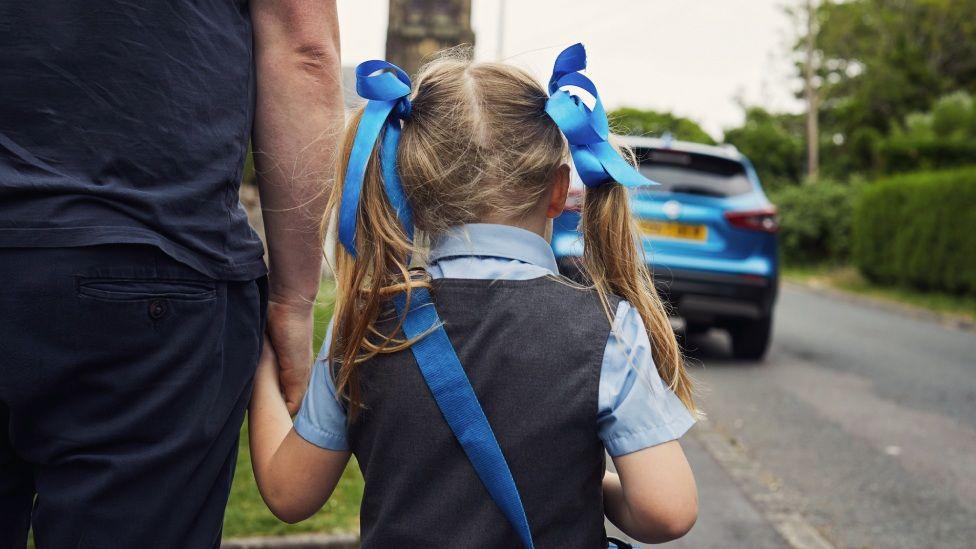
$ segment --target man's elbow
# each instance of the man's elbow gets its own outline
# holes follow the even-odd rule
[[[302,81],[319,85],[339,85],[341,64],[339,45],[328,37],[310,33],[294,33],[293,35],[264,45],[257,49],[255,55],[259,78],[266,78],[276,82],[289,82],[291,86],[301,86]]]
[[[319,77],[327,77],[334,80],[338,78],[340,63],[340,46],[335,0],[322,0],[319,6],[297,0],[271,0],[255,3],[251,11],[254,27],[256,60],[260,68],[280,76],[282,71],[299,71]]]
[[[294,68],[302,71],[318,79],[336,80],[339,76],[340,56],[338,45],[327,40],[312,40],[298,41],[290,50],[291,64]]]

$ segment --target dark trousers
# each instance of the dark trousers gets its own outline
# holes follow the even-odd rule
[[[261,345],[266,311],[265,278],[242,283],[211,280],[149,246],[116,245],[70,248],[0,249],[0,548],[24,548],[30,524],[38,548],[218,548],[223,516],[235,467],[238,438]]]

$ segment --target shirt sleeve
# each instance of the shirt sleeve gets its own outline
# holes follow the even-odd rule
[[[623,455],[680,438],[696,421],[673,391],[666,387],[658,373],[651,354],[651,344],[639,313],[627,301],[620,301],[604,354],[599,386],[598,405],[598,427],[601,440],[611,457]]]
[[[330,322],[322,348],[313,366],[309,386],[294,424],[295,431],[304,439],[321,448],[337,451],[349,451],[346,412],[338,398],[334,380],[327,359],[333,326]]]

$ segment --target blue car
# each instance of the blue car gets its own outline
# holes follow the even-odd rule
[[[702,333],[714,327],[729,330],[733,354],[736,358],[758,360],[764,356],[770,341],[774,305],[778,289],[777,224],[776,210],[767,198],[749,160],[731,146],[709,146],[672,140],[641,137],[624,137],[623,142],[634,149],[642,174],[661,185],[635,189],[632,193],[632,207],[642,233],[642,242],[659,291],[670,304],[673,314],[683,319],[687,334]],[[571,278],[582,280],[578,259],[582,254],[584,244],[577,229],[582,185],[577,179],[571,189],[571,199],[565,212],[555,220],[552,245],[562,272]]]

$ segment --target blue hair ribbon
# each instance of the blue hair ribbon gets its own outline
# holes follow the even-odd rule
[[[594,83],[579,72],[586,68],[586,53],[582,44],[577,43],[563,50],[556,59],[549,85],[550,96],[544,110],[560,129],[568,141],[572,159],[578,174],[585,185],[591,188],[613,181],[629,187],[652,185],[658,184],[645,177],[622,157],[609,142],[609,125],[606,113]],[[591,109],[572,88],[583,89],[595,99]]]
[[[411,83],[406,73],[396,65],[380,60],[362,62],[356,69],[356,93],[368,100],[357,128],[344,179],[342,197],[338,215],[338,238],[351,256],[356,257],[356,225],[363,182],[368,163],[377,141],[382,133],[379,156],[386,195],[409,239],[413,236],[412,213],[401,184],[396,165],[397,150],[401,132],[401,121],[409,118],[411,110],[409,98]]]

